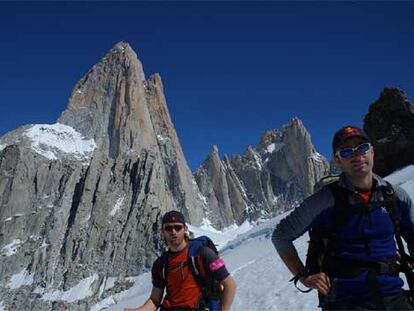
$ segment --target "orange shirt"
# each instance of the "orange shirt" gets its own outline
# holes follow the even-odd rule
[[[364,203],[367,204],[369,201],[371,197],[372,193],[372,191],[367,191],[369,192],[358,192],[358,194],[361,198]]]
[[[167,251],[166,255],[168,260],[168,271],[164,272],[164,255],[160,257],[154,262],[152,270],[152,280],[153,286],[163,289],[166,288],[166,294],[162,303],[163,308],[193,309],[197,308],[202,298],[202,293],[187,261],[190,248],[188,246],[181,251],[176,253]],[[224,264],[223,259],[218,256],[213,250],[204,246],[194,258],[196,261],[196,266],[201,276],[205,276],[208,272],[216,281],[220,282],[226,278],[229,274]],[[167,282],[164,281],[167,277]]]
[[[201,291],[194,276],[191,272],[187,262],[189,248],[187,247],[177,254],[170,254],[168,257],[168,263],[167,282],[166,295],[163,300],[162,307],[165,308],[177,307],[184,308],[195,308],[202,296]]]

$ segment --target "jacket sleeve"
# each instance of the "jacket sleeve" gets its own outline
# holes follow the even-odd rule
[[[400,187],[395,187],[395,191],[397,195],[401,218],[400,221],[400,228],[402,236],[406,242],[410,242],[414,240],[414,211],[412,201],[410,197],[405,190]]]
[[[312,227],[317,225],[322,222],[323,212],[327,210],[328,208],[333,206],[334,201],[332,193],[328,187],[324,187],[322,190],[304,200],[301,205],[293,210],[288,216],[281,220],[279,224],[277,224],[272,236],[272,242],[278,253],[282,253],[289,249],[294,247],[293,242],[296,239]]]

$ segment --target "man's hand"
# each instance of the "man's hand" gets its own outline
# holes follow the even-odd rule
[[[331,285],[329,277],[325,273],[321,272],[316,274],[310,275],[306,277],[301,277],[300,280],[305,286],[309,288],[316,289],[326,296],[329,293]],[[279,254],[282,260],[292,273],[294,276],[298,275],[298,272],[303,271],[305,268],[297,253],[296,249],[293,247],[284,252]]]
[[[143,305],[144,306],[141,306],[137,308],[124,308],[123,311],[144,311],[148,310],[147,306]]]
[[[151,310],[152,311],[157,309],[153,303],[152,303],[151,299],[148,299],[145,304],[137,308],[124,308],[123,311],[147,311]]]
[[[322,294],[326,295],[329,293],[331,286],[330,279],[325,273],[321,272],[320,273],[314,274],[300,279],[300,280],[306,287],[316,289],[322,293]]]

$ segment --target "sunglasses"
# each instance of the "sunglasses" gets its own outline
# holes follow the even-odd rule
[[[371,146],[371,144],[367,142],[365,143],[363,143],[353,148],[349,147],[350,148],[344,148],[336,152],[336,153],[340,158],[345,159],[349,158],[356,152],[358,152],[363,155],[364,154],[365,154],[370,150]]]
[[[172,232],[174,229],[176,233],[177,232],[181,231],[184,227],[184,225],[167,225],[163,227],[164,230],[168,232]]]

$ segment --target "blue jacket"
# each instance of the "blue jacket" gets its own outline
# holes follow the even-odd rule
[[[381,188],[386,186],[386,182],[374,174],[374,187],[370,203],[377,207],[366,213],[354,213],[339,231],[334,250],[336,256],[348,259],[354,259],[360,261],[383,261],[396,255],[396,244],[394,240],[394,226],[390,216],[381,204],[384,200]],[[326,187],[303,201],[301,205],[297,208],[278,224],[273,232],[272,241],[279,254],[284,252],[293,247],[293,241],[312,228],[320,226],[328,232],[332,232],[334,199],[330,189]],[[344,279],[338,278],[331,278],[331,290],[325,300],[329,301],[343,301],[369,298],[373,295],[370,286],[366,280],[366,272],[362,272],[357,277]],[[405,190],[394,186],[395,193],[397,198],[397,211],[400,220],[401,236],[408,242],[414,240],[414,218],[411,201]],[[381,274],[377,276],[380,289],[384,296],[395,294],[401,291],[403,283],[401,277]],[[341,175],[338,185],[349,191],[348,202],[350,208],[355,208],[363,202],[351,183],[347,180],[345,176]]]

